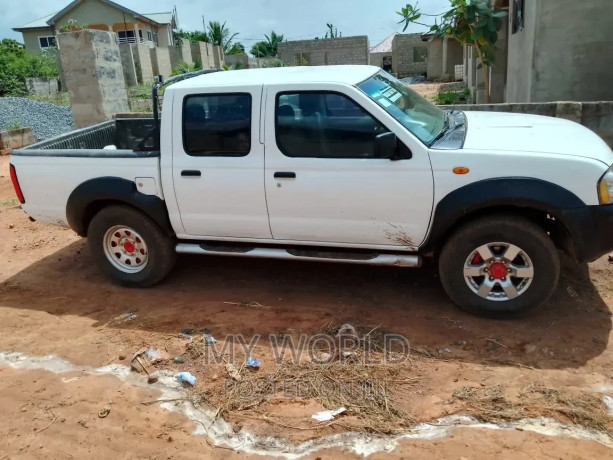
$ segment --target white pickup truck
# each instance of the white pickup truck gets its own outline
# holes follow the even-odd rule
[[[325,66],[209,72],[167,86],[160,119],[117,119],[12,152],[11,177],[24,210],[35,220],[70,227],[87,239],[94,261],[112,280],[126,286],[148,287],[162,280],[174,265],[176,253],[206,254],[417,267],[428,257],[436,262],[444,289],[455,303],[472,313],[490,316],[519,314],[544,302],[556,288],[560,271],[559,248],[581,261],[591,261],[613,249],[613,152],[593,131],[561,119],[513,114],[446,111],[437,108],[381,69],[369,66]]]

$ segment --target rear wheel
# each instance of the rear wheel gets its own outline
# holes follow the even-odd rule
[[[98,267],[115,282],[122,285],[132,287],[147,287],[155,284],[165,277],[172,268],[176,257],[174,240],[166,235],[152,220],[143,213],[128,206],[114,205],[103,209],[95,215],[89,226],[88,233],[88,244],[93,257]]]
[[[560,270],[559,256],[553,242],[541,228],[529,220],[517,216],[502,215],[482,218],[469,223],[457,230],[449,239],[444,246],[439,259],[439,272],[444,289],[453,301],[465,310],[478,315],[500,317],[517,315],[537,307],[548,299],[557,286]]]

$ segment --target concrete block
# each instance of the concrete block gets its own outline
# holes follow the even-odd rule
[[[15,149],[23,148],[38,141],[32,132],[32,128],[23,128],[5,131],[0,131],[0,151],[6,154]]]
[[[556,106],[556,112],[555,116],[559,118],[563,118],[574,122],[581,123],[582,117],[582,103],[578,102],[558,102]]]
[[[344,37],[332,39],[308,40],[304,40],[283,42],[279,44],[278,51],[279,59],[287,64],[326,65],[363,64],[368,64],[370,61],[369,44],[367,36],[359,36],[355,37]]]
[[[133,56],[132,45],[126,44],[120,44],[119,46],[121,58],[121,64],[123,69],[124,77],[125,81],[128,86],[135,86],[138,82],[137,73],[135,64]]]
[[[178,48],[181,56],[181,61],[185,62],[190,65],[193,65],[194,62],[191,50],[191,46],[189,41],[186,40],[182,42]]]
[[[174,47],[157,47],[151,49],[151,58],[152,64],[154,71],[154,75],[161,75],[165,78],[168,78],[172,73],[171,50],[174,50]],[[173,54],[176,64],[176,54]]]
[[[69,92],[74,120],[77,127],[83,127],[109,120],[115,112],[124,112],[128,110],[128,99],[120,49],[114,33],[96,30],[82,30],[57,34],[61,63],[67,88]]]
[[[28,90],[29,94],[40,96],[46,96],[55,94],[60,91],[60,81],[56,78],[26,78],[26,87]]]
[[[137,75],[138,83],[142,84],[145,83],[152,83],[154,76],[150,50],[150,49],[147,45],[133,45],[133,57]]]

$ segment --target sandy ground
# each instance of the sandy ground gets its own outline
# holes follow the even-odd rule
[[[315,334],[329,323],[349,323],[399,333],[411,340],[411,359],[397,366],[390,402],[407,417],[395,425],[407,427],[451,414],[471,414],[487,421],[503,415],[512,418],[548,416],[565,423],[611,432],[612,424],[602,400],[601,388],[613,385],[613,348],[610,344],[613,266],[604,258],[586,267],[568,267],[553,298],[540,310],[523,319],[504,321],[477,319],[458,310],[448,301],[432,269],[412,270],[293,262],[181,257],[172,275],[160,286],[144,290],[129,290],[113,286],[94,268],[83,241],[71,231],[30,222],[17,203],[8,176],[9,157],[0,158],[0,351],[14,351],[34,356],[57,355],[78,366],[100,367],[111,363],[127,364],[132,353],[142,347],[155,347],[171,357],[183,355],[185,364],[164,361],[157,368],[191,372],[199,378],[194,392],[211,396],[211,402],[218,401],[226,376],[223,364],[208,364],[188,352],[190,340],[180,334],[181,329],[209,329],[221,345],[225,336],[242,333],[248,342],[252,336]],[[196,425],[182,415],[140,403],[159,396],[155,389],[134,387],[111,376],[98,376],[79,373],[57,374],[39,370],[19,370],[0,366],[0,460],[15,458],[244,458],[248,455],[209,445],[205,436],[192,436]],[[456,429],[450,436],[435,440],[405,440],[390,454],[374,454],[372,458],[392,457],[403,458],[613,458],[611,450],[598,442],[509,430]],[[325,404],[311,398],[292,399],[275,396],[257,406],[224,414],[234,427],[263,435],[283,436],[298,442],[339,433],[366,416],[351,409],[337,424],[312,429],[311,413],[325,408]],[[276,369],[269,339],[259,341],[252,354],[262,361],[261,374]],[[489,393],[492,388],[504,395],[505,407],[495,405],[500,399],[468,399],[457,396],[465,386]],[[566,405],[583,408],[584,412],[556,409],[550,394],[561,392]],[[305,458],[356,458],[348,452],[325,450]],[[548,389],[545,399],[527,403],[526,390],[532,388]],[[107,418],[98,418],[98,412],[111,402],[111,411]],[[507,412],[510,403],[521,404],[514,415]],[[127,313],[138,315],[132,320],[116,319]]]
[[[418,83],[409,85],[411,88],[430,101],[434,102],[435,98],[439,92],[460,91],[465,88],[465,84],[462,82],[450,82],[444,83],[428,82],[423,83]]]

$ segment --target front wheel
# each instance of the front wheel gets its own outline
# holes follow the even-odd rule
[[[463,309],[474,314],[490,317],[501,317],[517,315],[537,307],[546,301],[554,291],[557,286],[560,270],[559,256],[553,243],[544,230],[529,220],[517,216],[500,215],[481,218],[463,226],[452,235],[443,247],[439,260],[439,273],[444,289],[452,300]]]
[[[94,216],[88,228],[88,244],[94,260],[98,267],[115,282],[121,285],[131,287],[147,287],[155,284],[165,277],[172,268],[176,257],[174,240],[168,236],[145,214],[129,206],[115,205],[103,209]]]

